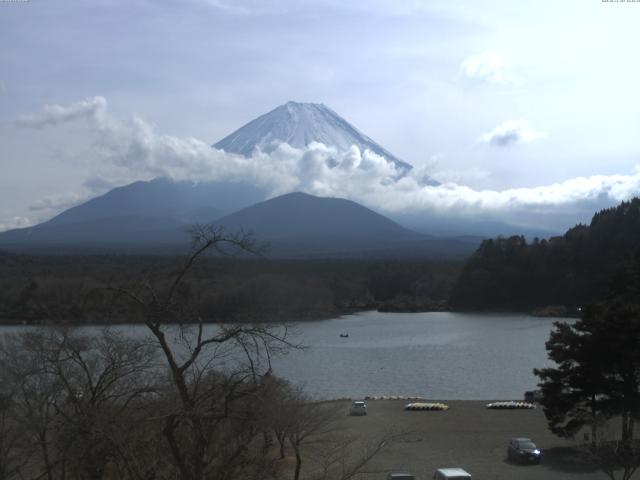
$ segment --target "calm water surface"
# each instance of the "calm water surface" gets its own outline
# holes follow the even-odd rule
[[[308,393],[320,398],[361,397],[368,395],[418,395],[436,399],[520,399],[525,391],[535,388],[537,381],[531,369],[552,364],[547,360],[544,344],[550,333],[554,319],[540,318],[516,314],[466,314],[439,312],[409,314],[395,313],[365,312],[334,319],[297,324],[295,340],[307,346],[305,351],[294,351],[274,361],[274,372],[302,386]],[[143,326],[122,326],[136,336],[146,333]],[[0,332],[15,331],[25,327],[3,327]],[[340,338],[340,334],[348,334],[349,338]]]
[[[275,362],[275,371],[281,375],[303,385],[308,392],[319,397],[359,397],[367,395],[417,395],[440,399],[521,399],[525,391],[535,388],[538,379],[532,373],[533,367],[543,367],[552,363],[546,358],[545,344],[555,319],[541,318],[515,314],[464,314],[444,312],[416,313],[417,314],[367,312],[340,318],[299,325],[300,340],[310,347],[305,352],[294,352]],[[340,338],[340,333],[349,333],[349,338]]]

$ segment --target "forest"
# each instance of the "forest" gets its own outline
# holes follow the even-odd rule
[[[502,237],[485,240],[467,262],[451,293],[450,306],[456,310],[548,311],[567,314],[578,313],[578,309],[602,298],[606,295],[613,274],[620,264],[640,247],[640,199],[635,198],[616,207],[603,210],[594,215],[589,225],[577,225],[561,236],[529,242],[522,236]]]
[[[206,322],[299,321],[326,318],[350,312],[367,310],[406,311],[441,310],[445,308],[452,287],[462,267],[459,261],[411,260],[272,260],[265,258],[225,258],[208,256],[195,266],[181,288],[198,301],[198,309]],[[160,289],[184,258],[178,256],[90,255],[28,255],[3,252],[0,256],[0,323],[36,324],[45,323],[96,323],[105,324],[135,321],[135,306],[113,301],[115,289],[124,286],[152,284]]]
[[[196,264],[180,288],[198,301],[198,308],[205,322],[301,321],[319,319],[365,310],[413,312],[449,310],[460,311],[518,311],[544,315],[578,315],[581,308],[604,297],[616,268],[640,247],[640,198],[595,213],[589,225],[577,225],[558,237],[528,241],[523,236],[501,237],[485,240],[466,262],[456,260],[330,259],[272,259],[258,254],[251,256],[208,256]],[[136,321],[135,306],[113,301],[116,289],[123,286],[144,285],[161,288],[184,258],[176,255],[86,254],[32,254],[0,252],[0,324],[72,324],[93,323],[106,324]]]

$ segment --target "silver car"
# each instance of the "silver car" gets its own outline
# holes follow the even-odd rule
[[[386,480],[415,480],[415,478],[412,474],[404,472],[400,473],[389,473],[386,478]]]
[[[367,415],[367,406],[365,401],[353,401],[350,410],[349,414],[355,416]]]
[[[441,468],[436,470],[433,476],[433,480],[471,480],[472,478],[471,474],[470,474],[461,468]]]

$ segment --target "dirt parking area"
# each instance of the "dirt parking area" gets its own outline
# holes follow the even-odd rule
[[[451,467],[460,467],[472,474],[474,480],[565,480],[576,479],[585,480],[606,479],[605,475],[585,466],[577,454],[575,442],[558,438],[549,432],[543,412],[540,408],[529,410],[487,410],[485,401],[444,401],[450,408],[446,411],[404,411],[404,405],[408,402],[396,400],[368,401],[368,415],[360,417],[347,416],[349,402],[344,403],[345,412],[344,427],[349,431],[371,439],[377,438],[389,431],[403,431],[408,433],[379,453],[367,467],[369,473],[358,475],[358,479],[384,479],[387,473],[393,471],[409,471],[418,480],[431,479],[436,468]],[[538,465],[519,465],[507,461],[506,454],[509,438],[519,436],[531,438],[543,452],[542,462]]]

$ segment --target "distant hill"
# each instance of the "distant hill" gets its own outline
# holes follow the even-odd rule
[[[640,246],[640,199],[635,198],[616,207],[600,211],[593,216],[590,225],[577,225],[561,236],[545,240],[529,242],[518,236],[485,240],[468,261],[453,290],[450,302],[453,308],[468,310],[515,310],[520,311],[553,305],[562,305],[571,310],[603,298],[606,294],[613,274],[625,257],[634,254]]]
[[[478,243],[461,239],[441,239],[414,232],[355,202],[337,198],[323,198],[297,192],[265,201],[218,220],[216,224],[222,225],[229,231],[243,230],[255,232],[257,238],[270,244],[270,255],[280,257],[313,257],[352,258],[389,257],[393,258],[458,257],[469,255]]]
[[[526,238],[532,240],[536,237],[541,238],[547,238],[560,235],[561,231],[554,231],[546,229],[511,224],[501,221],[478,220],[425,213],[415,213],[409,214],[395,213],[388,215],[391,219],[417,232],[443,237],[472,236],[483,239],[500,236],[522,235]]]
[[[265,193],[247,183],[209,182],[202,183],[186,182],[175,182],[169,179],[159,178],[151,181],[141,181],[113,189],[107,193],[67,210],[47,221],[35,226],[0,233],[0,245],[27,247],[107,246],[176,244],[184,242],[184,230],[194,223],[209,223],[220,217],[263,199]]]
[[[411,231],[375,212],[349,200],[317,197],[302,193],[292,193],[258,203],[216,220],[206,222],[224,227],[227,232],[245,231],[254,233],[260,244],[269,244],[268,256],[283,258],[458,258],[469,255],[477,246],[478,240],[473,238],[447,239],[427,236]],[[125,189],[108,193],[105,197],[82,205],[38,226],[0,233],[0,247],[19,249],[37,249],[56,248],[66,252],[70,247],[92,251],[100,250],[160,253],[163,249],[173,252],[186,251],[190,240],[188,229],[197,219],[190,222],[187,214],[194,205],[190,203],[166,212],[159,211],[158,207],[144,202],[131,209],[132,213],[127,215],[125,198],[137,197]],[[164,181],[143,185],[153,191],[160,185],[172,185]],[[204,214],[215,215],[216,209],[206,208]],[[182,198],[177,194],[176,202]],[[178,190],[187,186],[179,185]],[[189,188],[202,188],[195,185]]]

